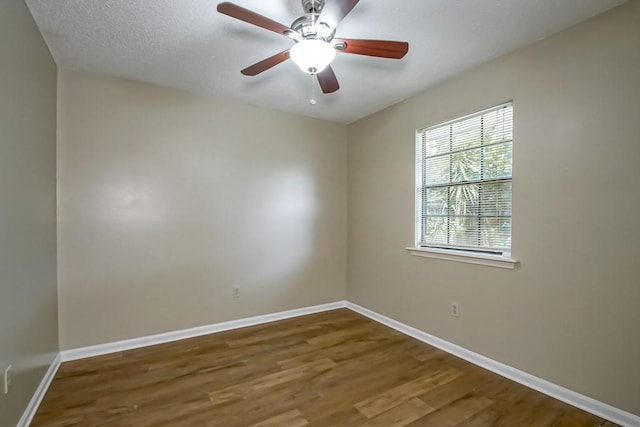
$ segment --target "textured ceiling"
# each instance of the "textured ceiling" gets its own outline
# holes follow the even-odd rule
[[[217,0],[26,0],[59,67],[127,78],[193,92],[343,123],[349,123],[400,101],[425,89],[435,83],[555,33],[624,2],[617,0],[362,0],[338,26],[336,37],[401,40],[410,42],[409,54],[401,61],[338,53],[333,65],[342,89],[333,94],[323,96],[314,80],[317,104],[309,105],[312,78],[302,72],[289,60],[253,78],[240,75],[241,69],[287,48],[294,42],[290,39],[217,13]],[[234,3],[287,25],[303,13],[300,0],[235,0]]]

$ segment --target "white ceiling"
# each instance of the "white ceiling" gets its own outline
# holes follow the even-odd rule
[[[349,123],[409,97],[440,81],[557,32],[624,2],[617,0],[362,0],[338,27],[336,37],[409,41],[410,46],[408,55],[400,61],[339,53],[332,65],[342,88],[334,94],[322,95],[314,80],[317,104],[310,106],[311,77],[303,73],[289,60],[255,77],[242,76],[239,70],[292,46],[293,40],[217,13],[216,6],[219,0],[26,0],[29,7],[59,67],[127,78],[193,92],[343,123]],[[303,12],[300,0],[233,0],[237,4],[289,26]]]

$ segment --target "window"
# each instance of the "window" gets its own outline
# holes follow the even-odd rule
[[[508,103],[442,124],[417,131],[416,144],[416,247],[439,250],[443,252],[456,252],[471,256],[509,256],[511,247],[512,195],[513,103]]]

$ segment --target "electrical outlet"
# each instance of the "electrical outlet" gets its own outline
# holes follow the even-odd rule
[[[3,390],[4,394],[8,394],[12,382],[12,378],[11,365],[10,365],[5,369],[3,377]]]
[[[455,302],[451,302],[450,311],[450,315],[453,317],[459,317],[460,315],[460,310],[459,303]]]
[[[232,292],[233,298],[239,298],[240,296],[240,288],[238,287],[233,287],[233,291]]]

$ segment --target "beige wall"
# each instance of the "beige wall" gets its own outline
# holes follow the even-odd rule
[[[346,275],[346,127],[322,121],[194,96],[186,93],[133,82],[61,70],[59,77],[59,281],[61,348],[69,349],[340,300],[344,299]],[[241,298],[231,298],[233,286],[241,287]]]
[[[0,338],[0,374],[10,363],[13,368],[13,386],[8,395],[4,395],[0,388],[0,426],[11,426],[17,423],[58,349],[56,278],[56,222],[55,177],[56,109],[56,67],[24,2],[20,0],[2,0],[0,4]]]
[[[640,114],[640,2],[634,1],[540,43],[477,68],[384,111],[356,123],[349,127],[349,250],[348,299],[447,340],[553,382],[640,415],[640,226],[640,144],[638,133]],[[414,243],[414,129],[452,119],[512,99],[515,105],[513,255],[522,262],[515,271],[409,256],[403,248]],[[461,318],[448,316],[450,300],[460,301]]]

